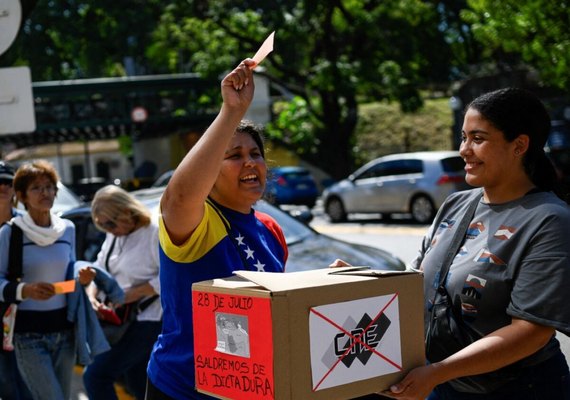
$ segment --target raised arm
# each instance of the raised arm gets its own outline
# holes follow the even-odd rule
[[[256,66],[254,61],[247,59],[242,62],[221,81],[221,89],[223,103],[221,109],[216,118],[193,148],[188,153],[176,169],[161,199],[161,210],[163,221],[173,243],[180,244],[187,240],[198,225],[204,215],[204,203],[218,176],[227,146],[239,123],[245,114],[253,98],[254,88],[252,69]]]

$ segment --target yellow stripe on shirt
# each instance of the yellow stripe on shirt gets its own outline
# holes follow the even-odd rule
[[[206,254],[226,236],[227,232],[225,226],[220,217],[210,204],[205,203],[205,211],[202,219],[197,227],[188,240],[179,246],[172,243],[164,224],[162,216],[159,219],[159,237],[160,245],[167,256],[175,262],[184,263],[188,263],[193,262],[201,258]]]

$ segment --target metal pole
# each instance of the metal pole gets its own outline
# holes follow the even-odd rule
[[[85,172],[86,178],[91,178],[91,166],[90,159],[89,146],[89,142],[87,134],[85,134],[84,137],[84,148],[85,168]]]

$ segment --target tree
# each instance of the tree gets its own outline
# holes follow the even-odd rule
[[[509,59],[513,62],[521,59],[536,69],[545,83],[563,89],[568,89],[570,82],[570,10],[570,3],[566,0],[558,1],[530,0],[526,1],[504,0],[498,2],[491,0],[467,0],[470,8],[462,11],[462,17],[472,28],[473,34],[482,45],[485,50],[484,56],[497,59]]]
[[[52,0],[48,1],[22,0],[23,20],[22,27],[13,45],[0,59],[0,66],[27,65],[31,67],[33,81],[68,79],[126,75],[124,59],[130,57],[134,66],[141,72],[149,68],[143,53],[149,44],[151,33],[157,23],[163,6],[161,0],[127,0],[119,2],[112,0]]]
[[[187,0],[173,2],[167,6],[155,33],[155,41],[147,53],[156,65],[168,65],[172,71],[191,71],[218,76],[232,67],[242,58],[252,55],[259,45],[271,31],[276,30],[275,50],[263,64],[265,75],[291,99],[270,132],[296,148],[308,160],[322,167],[336,178],[344,177],[353,167],[353,137],[360,102],[385,99],[400,101],[403,111],[417,110],[422,104],[419,88],[428,82],[449,80],[450,51],[438,23],[440,16],[434,3],[416,0],[278,0],[270,2],[259,0],[221,0],[214,2]]]
[[[483,49],[481,44],[474,37],[470,26],[461,16],[462,12],[467,8],[467,0],[439,0],[436,6],[440,15],[439,28],[444,34],[445,41],[449,45],[452,55],[450,69],[452,74],[451,79],[461,79],[466,77],[469,73],[470,67],[480,63]]]
[[[449,82],[452,57],[467,59],[475,54],[460,48],[470,43],[468,34],[458,17],[457,1],[392,0],[212,0],[127,0],[119,2],[112,0],[22,0],[27,18],[15,43],[0,59],[0,66],[29,64],[34,81],[128,75],[129,64],[136,66],[134,73],[199,72],[206,78],[219,77],[241,59],[252,54],[271,31],[277,31],[275,51],[262,66],[265,74],[288,101],[282,104],[275,122],[268,127],[270,134],[288,143],[306,159],[322,167],[337,178],[345,176],[353,167],[354,131],[357,123],[358,105],[369,101],[398,101],[405,112],[421,108],[420,88],[432,82]]]

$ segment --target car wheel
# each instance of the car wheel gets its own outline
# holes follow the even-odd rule
[[[332,222],[340,222],[345,221],[347,216],[343,205],[341,200],[335,197],[328,200],[326,207],[326,213],[330,218]]]
[[[423,195],[419,195],[412,200],[411,207],[411,213],[414,220],[419,223],[424,224],[431,222],[435,214],[435,209],[431,200],[427,196]]]

